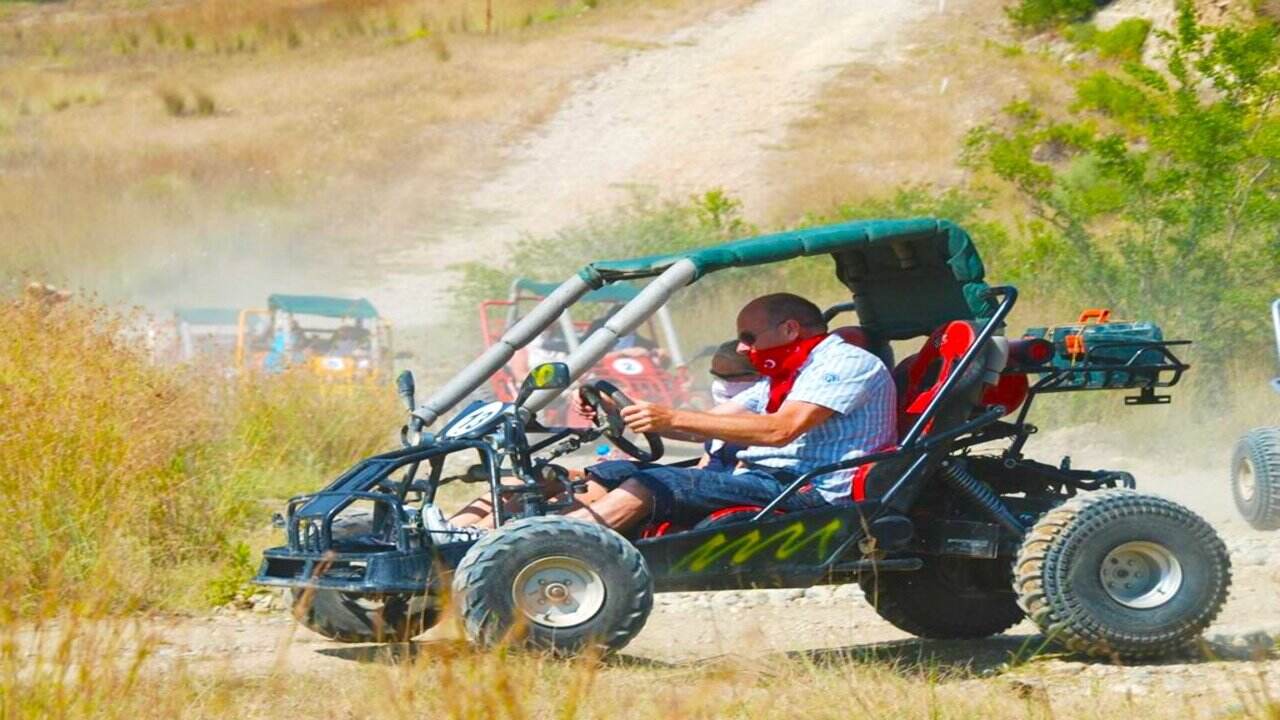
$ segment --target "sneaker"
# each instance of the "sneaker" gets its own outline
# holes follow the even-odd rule
[[[431,504],[427,504],[422,507],[421,516],[423,524],[433,542],[438,545],[476,540],[488,532],[488,529],[465,526],[457,526],[449,522],[439,508]]]

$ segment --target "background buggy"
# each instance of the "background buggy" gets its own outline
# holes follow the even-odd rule
[[[687,362],[668,310],[663,306],[644,325],[644,338],[633,329],[631,343],[608,353],[591,368],[584,380],[605,380],[632,396],[671,406],[684,406],[693,398]],[[509,361],[489,378],[488,385],[494,399],[511,403],[518,393],[521,381],[534,365],[565,358],[579,347],[582,339],[612,312],[636,298],[640,291],[628,283],[617,283],[589,292],[578,301],[598,308],[596,322],[575,319],[567,307],[556,322],[525,346],[513,352]],[[513,281],[507,299],[482,301],[480,305],[480,327],[485,349],[490,348],[534,305],[557,289],[555,284],[520,278]],[[586,420],[573,414],[567,403],[557,403],[541,411],[543,422],[555,425],[587,425]]]
[[[921,636],[963,638],[997,634],[1029,615],[1052,639],[1074,650],[1118,658],[1170,653],[1195,639],[1222,607],[1231,578],[1224,544],[1201,518],[1175,503],[1133,491],[1134,478],[1122,471],[1082,470],[1028,460],[1022,449],[1035,428],[1026,421],[1029,405],[1041,392],[1133,387],[1140,397],[1176,383],[1186,369],[1165,341],[1129,342],[1131,353],[1099,353],[1066,368],[1052,364],[1056,347],[1045,339],[1008,340],[1003,325],[1018,296],[1012,287],[988,287],[977,251],[965,231],[947,221],[916,219],[849,223],[754,238],[684,253],[589,265],[555,290],[465,369],[412,412],[404,449],[363,460],[322,492],[292,499],[283,520],[289,544],[266,552],[257,583],[306,589],[295,610],[305,624],[338,640],[409,637],[434,620],[436,599],[451,586],[469,637],[482,646],[508,641],[560,653],[618,650],[645,624],[655,591],[860,583],[880,614],[899,627]],[[764,508],[725,508],[690,529],[632,541],[600,526],[549,515],[569,503],[543,495],[546,484],[574,490],[556,459],[601,434],[620,444],[616,413],[601,406],[602,429],[545,428],[533,417],[679,290],[709,272],[782,261],[808,255],[832,255],[838,277],[850,289],[861,328],[843,332],[891,364],[888,341],[925,337],[923,347],[906,365],[898,446],[802,475]],[[650,284],[560,363],[535,368],[512,403],[472,403],[432,436],[421,431],[473,391],[584,294],[613,282],[648,278]],[[434,543],[417,520],[416,507],[433,502],[439,485],[454,479],[488,484],[500,529],[475,542]],[[849,504],[780,515],[774,507],[814,478],[830,472],[850,472],[854,496]],[[446,477],[444,459],[454,453],[474,454],[479,462],[460,476]],[[358,502],[376,506],[371,521],[344,529]],[[525,500],[518,517],[505,517],[499,500],[514,496]],[[1068,382],[1074,373],[1101,373],[1102,382]],[[662,448],[651,438],[648,452],[622,446],[656,461]],[[413,406],[411,378],[401,388]],[[1014,421],[1001,420],[1019,404]]]
[[[1236,445],[1231,464],[1231,482],[1233,498],[1238,509],[1253,528],[1261,530],[1280,530],[1280,426],[1252,428]],[[1280,356],[1280,298],[1271,304],[1271,312],[1276,338],[1277,352]],[[1280,393],[1280,375],[1270,383],[1273,390]]]

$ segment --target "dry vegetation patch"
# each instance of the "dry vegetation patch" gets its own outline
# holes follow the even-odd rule
[[[560,101],[569,81],[635,49],[627,44],[743,1],[493,0],[490,21],[483,0],[361,0],[241,2],[198,0],[142,6],[101,2],[22,6],[0,17],[0,271],[26,270],[93,285],[114,296],[153,297],[176,291],[172,277],[183,267],[167,258],[173,254],[235,256],[248,244],[272,262],[279,247],[299,240],[321,271],[361,258],[372,241],[391,246],[414,243],[414,221],[445,211],[451,191],[498,159],[498,148],[548,114]],[[406,225],[391,229],[378,223],[388,205],[411,208]]]

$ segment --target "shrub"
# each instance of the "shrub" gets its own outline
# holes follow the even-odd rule
[[[1006,13],[1017,26],[1026,30],[1041,31],[1057,25],[1088,19],[1105,0],[1020,0],[1015,4],[1006,8]]]
[[[1195,338],[1194,354],[1218,360],[1243,343],[1267,347],[1265,308],[1276,288],[1264,278],[1280,278],[1280,166],[1280,110],[1274,100],[1280,83],[1280,34],[1274,24],[1262,21],[1239,27],[1203,27],[1190,2],[1181,2],[1176,32],[1169,34],[1164,67],[1159,69],[1132,62],[1119,69],[1102,69],[1080,81],[1070,117],[1056,118],[1026,102],[1011,106],[1002,122],[978,128],[970,137],[970,157],[1014,190],[1027,203],[1032,219],[1023,226],[1022,263],[1069,303],[1111,304],[1128,316],[1158,317],[1175,334]]]
[[[183,94],[173,88],[163,87],[156,91],[164,106],[167,113],[172,116],[176,117],[180,117],[186,114],[186,100]]]

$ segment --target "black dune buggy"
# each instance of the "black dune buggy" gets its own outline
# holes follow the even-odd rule
[[[1254,428],[1244,435],[1236,445],[1231,464],[1231,480],[1232,494],[1237,508],[1253,528],[1260,530],[1280,530],[1280,426]],[[1276,337],[1277,350],[1280,354],[1280,298],[1271,304],[1272,320]],[[1270,381],[1271,386],[1276,392],[1280,392],[1280,376]]]
[[[1224,604],[1230,581],[1229,557],[1217,533],[1196,514],[1169,500],[1136,492],[1129,473],[1046,464],[1024,457],[1024,444],[1037,429],[1026,421],[1032,399],[1044,393],[1110,388],[1131,388],[1130,405],[1168,401],[1156,390],[1175,384],[1187,368],[1173,353],[1174,341],[1096,339],[1064,349],[1051,338],[1008,339],[1003,328],[1018,295],[1013,287],[988,287],[978,253],[964,230],[944,220],[916,219],[849,223],[753,238],[685,253],[587,265],[423,404],[415,407],[411,377],[402,377],[401,390],[412,411],[401,449],[363,460],[318,493],[292,498],[282,519],[288,544],[267,551],[255,583],[293,589],[295,616],[308,627],[336,641],[404,641],[436,623],[445,595],[451,595],[470,640],[482,647],[505,643],[562,654],[616,651],[645,625],[655,591],[798,587],[858,582],[881,617],[910,633],[929,638],[976,638],[1000,633],[1027,616],[1053,640],[1071,650],[1127,659],[1168,654],[1196,640]],[[725,508],[690,528],[650,527],[629,538],[603,527],[558,516],[577,490],[557,458],[602,435],[639,460],[656,461],[663,454],[659,438],[627,439],[615,409],[630,401],[606,386],[587,386],[603,427],[587,429],[543,427],[535,415],[677,291],[710,272],[811,255],[830,255],[853,300],[829,311],[855,310],[862,327],[837,331],[894,366],[890,342],[924,337],[921,351],[896,366],[902,413],[898,446],[801,475],[766,507]],[[618,280],[652,278],[643,291],[562,362],[534,367],[514,403],[472,402],[433,435],[424,429],[476,388],[587,291]],[[498,529],[479,540],[444,541],[425,527],[419,515],[445,481],[484,483],[498,509]],[[853,503],[784,514],[774,508],[816,476],[849,473]],[[445,476],[445,459],[458,452],[476,461],[458,477]],[[503,499],[524,500],[517,516],[502,513]]]

